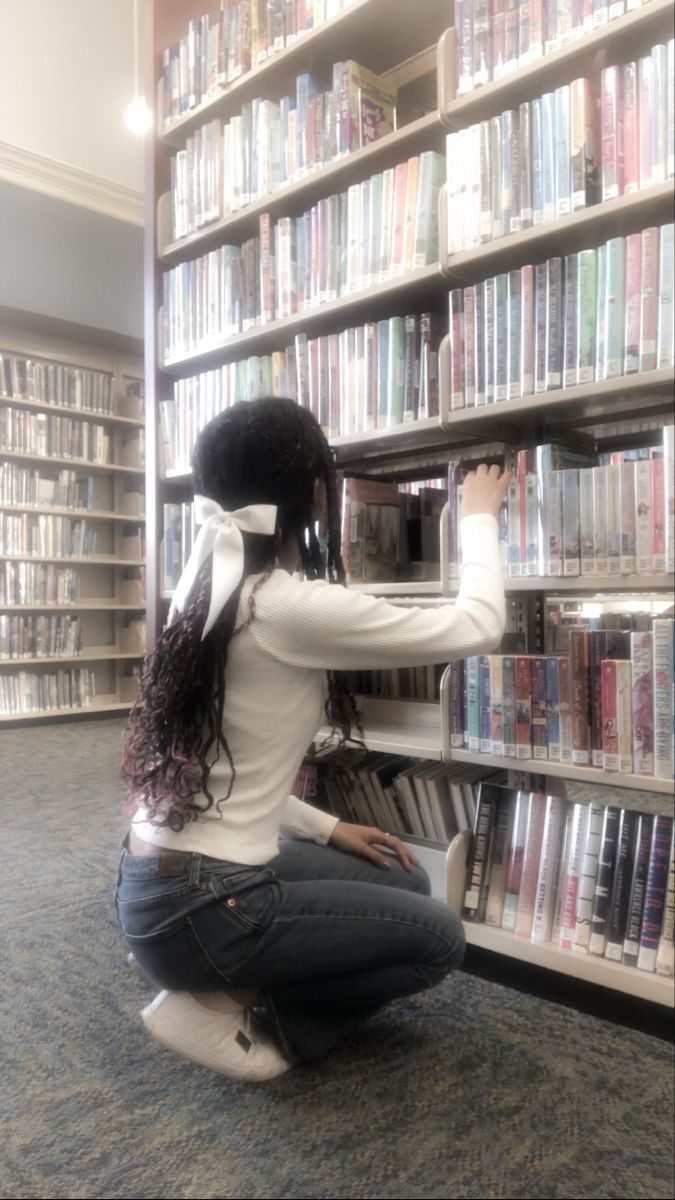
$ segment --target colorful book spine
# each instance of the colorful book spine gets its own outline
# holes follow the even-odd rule
[[[653,65],[651,54],[640,58],[638,63],[639,111],[640,183],[640,189],[651,186],[652,181],[652,123],[654,119],[653,72]]]
[[[572,823],[566,860],[561,878],[562,896],[561,923],[559,945],[564,949],[572,950],[574,941],[577,901],[580,883],[582,863],[588,826],[589,806],[577,802],[572,809]]]
[[[631,880],[622,958],[625,965],[635,967],[637,966],[640,945],[640,937],[644,907],[651,845],[653,818],[650,814],[640,813],[638,817],[636,837],[636,847]]]
[[[636,840],[638,813],[627,809],[621,809],[620,814],[616,857],[607,922],[607,934],[605,950],[605,957],[613,961],[622,962],[623,944],[626,928],[632,876],[636,850]]]
[[[477,350],[475,320],[475,289],[471,287],[466,287],[463,293],[464,323],[464,336],[463,340],[464,352],[464,406],[473,407],[476,402],[476,370]]]
[[[667,80],[667,53],[665,44],[658,44],[651,48],[652,72],[651,150],[651,185],[665,181],[667,169],[667,125],[668,121]]]
[[[480,706],[480,752],[484,754],[492,754],[492,746],[491,703],[490,656],[482,655],[479,658],[479,684]]]
[[[555,211],[557,219],[567,215],[572,211],[572,173],[571,132],[571,107],[570,84],[565,84],[556,89],[555,96]]]
[[[665,815],[655,815],[653,821],[642,918],[637,961],[637,968],[650,972],[655,971],[666,902],[670,853],[673,831],[673,818]]]
[[[517,656],[515,665],[516,679],[516,758],[521,759],[530,759],[532,755],[532,682],[531,659],[526,656]]]
[[[600,380],[604,378],[606,355],[607,313],[607,244],[602,244],[597,250],[596,299],[595,367],[595,379]]]
[[[511,840],[507,861],[501,928],[515,933],[518,902],[520,891],[529,805],[527,792],[518,792],[515,809]]]
[[[465,661],[461,659],[454,659],[449,663],[450,677],[449,689],[450,697],[450,748],[462,748],[464,744],[464,730],[463,707],[465,684]]]
[[[501,756],[504,752],[503,735],[503,664],[501,655],[491,655],[489,670],[490,692],[490,742],[491,746],[490,753]]]
[[[666,571],[672,574],[675,570],[675,425],[665,425],[663,432],[663,447],[665,494],[665,531],[666,553]]]
[[[542,183],[543,217],[544,224],[555,220],[555,93],[547,93],[542,96]]]
[[[590,940],[593,900],[598,864],[603,818],[603,807],[598,805],[590,805],[587,818],[586,836],[581,864],[579,884],[577,894],[573,943],[573,950],[578,953],[588,953]]]
[[[639,575],[652,573],[652,508],[653,500],[652,477],[652,460],[639,459],[635,464],[635,501],[636,523],[636,568]]]
[[[533,759],[546,760],[548,756],[547,694],[546,689],[546,659],[542,656],[533,656],[531,660],[532,682],[532,741]]]
[[[580,558],[581,577],[591,577],[600,573],[596,568],[595,518],[594,513],[594,498],[595,492],[593,467],[579,469],[579,506]]]
[[[603,705],[601,664],[606,655],[606,647],[607,639],[605,630],[591,630],[589,634],[590,682],[590,708],[591,718],[590,730],[591,744],[591,762],[593,766],[603,768]]]
[[[633,729],[632,706],[632,679],[631,662],[627,660],[616,660],[616,698],[619,764],[618,769],[620,773],[629,774],[633,772]]]
[[[559,661],[559,693],[560,715],[560,741],[561,763],[572,764],[572,698],[570,661],[568,657],[561,657]]]
[[[617,660],[603,660],[601,666],[601,677],[602,699],[601,717],[603,734],[602,749],[602,763],[598,764],[595,760],[595,749],[593,750],[594,758],[593,765],[601,765],[605,771],[617,773],[619,768],[618,726],[617,703]]]
[[[546,542],[548,554],[545,564],[545,570],[548,575],[555,577],[563,576],[564,558],[563,499],[563,486],[562,473],[557,470],[548,472],[544,477],[544,512],[546,517],[547,535]]]
[[[621,67],[610,66],[603,69],[601,73],[601,100],[602,158],[602,200],[606,201],[623,195],[624,178],[623,115],[621,84],[622,80]]]
[[[635,489],[635,463],[631,461],[623,461],[620,466],[621,540],[621,574],[626,575],[636,574],[636,512]]]
[[[531,934],[535,908],[537,880],[546,807],[546,796],[537,794],[529,794],[529,799],[520,887],[516,911],[515,933],[519,936],[529,938]]]
[[[654,734],[652,634],[648,632],[631,632],[632,693],[633,731],[633,758],[635,774],[652,776],[654,772]]]
[[[480,681],[479,656],[470,656],[466,661],[467,715],[466,719],[467,727],[467,743],[469,751],[473,753],[479,752],[480,748]]]
[[[489,876],[491,837],[496,814],[496,800],[494,789],[483,786],[479,790],[469,863],[467,869],[468,885],[465,897],[463,915],[465,919],[477,922],[484,920],[487,897],[487,885]]]
[[[662,457],[655,457],[651,460],[652,490],[652,569],[655,574],[665,573],[666,555],[665,514],[665,494],[664,461]]]
[[[607,513],[607,559],[608,575],[617,576],[621,574],[621,467],[619,463],[613,463],[606,467]]]
[[[607,285],[606,306],[605,359],[602,378],[609,379],[623,374],[624,360],[625,307],[625,242],[623,237],[609,239],[607,246]]]
[[[561,762],[560,727],[559,663],[559,658],[550,655],[546,660],[547,712],[548,760],[556,762]]]
[[[521,347],[523,339],[521,318],[522,308],[522,270],[513,270],[508,275],[508,353],[507,376],[507,395],[511,400],[520,397],[522,393],[522,381],[521,374],[522,360]]]
[[[638,71],[636,62],[629,62],[622,67],[622,82],[624,147],[624,194],[630,194],[638,191],[640,186],[639,133],[638,90]]]
[[[525,265],[521,270],[521,330],[531,331],[534,327],[534,270],[532,265]],[[521,336],[521,365],[520,374],[522,395],[531,395],[534,391],[534,357],[535,349],[533,336]]]
[[[511,843],[517,798],[512,792],[504,790],[504,794],[498,798],[497,811],[493,829],[489,882],[485,914],[485,924],[497,928],[501,927],[503,911],[508,856]]]
[[[660,227],[659,288],[657,342],[657,366],[661,369],[672,367],[675,362],[675,301],[674,297],[675,269],[675,226],[672,222]]]
[[[673,658],[673,634],[674,626],[672,618],[656,618],[652,625],[653,649],[653,700],[654,722],[654,774],[657,778],[672,779],[674,766],[672,755],[673,723],[673,680],[671,675]]]
[[[593,382],[595,375],[596,310],[597,304],[597,254],[594,249],[579,251],[577,315],[577,344],[576,384]]]
[[[591,929],[588,949],[591,955],[604,956],[607,940],[607,925],[610,901],[610,893],[617,853],[620,811],[618,807],[605,806],[603,816],[597,870],[593,895],[591,917]]]
[[[628,374],[638,372],[640,363],[640,321],[642,265],[642,238],[640,233],[630,234],[626,239],[625,333],[625,341],[623,373]]]
[[[464,349],[463,326],[463,295],[461,290],[456,289],[450,292],[450,321],[449,325],[450,357],[451,368],[450,372],[451,402],[451,409],[463,408],[465,404],[464,385]]]
[[[642,269],[641,294],[640,372],[657,369],[659,291],[659,228],[651,227],[642,231]]]
[[[675,926],[675,829],[671,835],[666,896],[665,902],[663,923],[657,951],[656,968],[656,973],[662,977],[673,978],[675,971],[675,948],[674,944]]]
[[[563,318],[562,259],[557,256],[546,261],[546,366],[545,386],[546,390],[557,390],[562,386],[563,380],[562,372],[563,368],[564,337]]]
[[[586,630],[571,627],[569,635],[570,656],[570,674],[572,709],[572,761],[574,765],[589,765],[590,729],[589,660],[589,636]]]
[[[580,572],[580,512],[579,473],[577,469],[570,468],[562,470],[563,496],[563,536],[564,540],[563,555],[563,572],[565,576],[578,576]]]
[[[607,507],[607,479],[605,467],[591,467],[593,475],[594,517],[595,565],[595,573],[599,576],[606,576],[608,572],[608,530]]]
[[[503,752],[504,756],[511,758],[516,758],[517,748],[516,709],[516,658],[510,654],[502,657],[502,681],[503,691],[502,698]]]
[[[564,334],[563,382],[566,387],[576,385],[577,371],[578,349],[577,343],[578,333],[578,319],[577,308],[579,283],[578,279],[579,265],[579,254],[573,254],[565,257],[563,261],[564,287],[564,304],[563,308]]]
[[[544,942],[550,939],[552,927],[555,901],[555,883],[559,870],[562,838],[566,813],[565,803],[559,798],[554,796],[547,796],[535,894],[534,909],[530,939],[534,942]]]

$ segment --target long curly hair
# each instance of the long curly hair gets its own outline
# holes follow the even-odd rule
[[[236,627],[241,585],[231,596],[209,634],[201,640],[210,602],[211,561],[204,562],[182,612],[168,625],[145,661],[138,698],[131,711],[124,739],[122,777],[129,789],[129,812],[141,801],[153,823],[178,831],[215,803],[208,784],[211,767],[224,752],[230,766],[229,799],[237,773],[222,725],[229,641],[255,618],[256,594],[274,569],[278,550],[291,535],[296,539],[305,576],[311,580],[322,577],[335,584],[344,584],[345,576],[340,547],[340,515],[335,466],[330,446],[311,413],[288,398],[269,397],[233,405],[210,422],[197,438],[192,464],[195,493],[214,499],[227,511],[262,502],[278,506],[275,536],[243,533],[245,561],[242,583],[251,573],[260,575],[250,595],[246,619]],[[355,704],[343,673],[329,671],[326,715],[341,747],[350,739],[353,725],[361,732]],[[324,554],[315,530],[314,485],[317,479],[325,483],[327,499],[327,541]]]

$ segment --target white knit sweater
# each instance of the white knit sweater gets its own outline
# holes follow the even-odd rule
[[[457,602],[434,609],[405,608],[388,604],[385,600],[322,582],[301,582],[277,568],[255,594],[255,619],[229,643],[223,726],[237,772],[231,797],[224,802],[230,780],[230,769],[223,753],[210,772],[209,787],[217,803],[178,833],[151,824],[142,806],[137,809],[132,826],[142,840],[168,848],[194,852],[237,863],[262,866],[277,854],[279,831],[326,844],[338,820],[288,794],[301,762],[323,719],[327,669],[379,669],[438,663],[495,649],[504,631],[505,608],[496,519],[488,514],[467,516],[461,523],[463,565]],[[246,621],[251,590],[259,576],[250,576],[242,588],[238,621]]]

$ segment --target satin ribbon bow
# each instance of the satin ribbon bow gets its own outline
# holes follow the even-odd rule
[[[275,505],[257,504],[226,513],[215,500],[197,494],[194,498],[195,520],[201,527],[187,563],[174,592],[169,619],[176,613],[183,610],[201,567],[208,557],[212,556],[211,588],[210,605],[201,640],[207,636],[230,597],[241,581],[244,569],[244,549],[242,531],[271,536],[275,533],[277,510]]]

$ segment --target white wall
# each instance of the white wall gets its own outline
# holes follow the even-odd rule
[[[0,140],[141,191],[143,186],[143,143],[123,124],[123,113],[134,92],[133,44],[133,0],[0,0]]]

